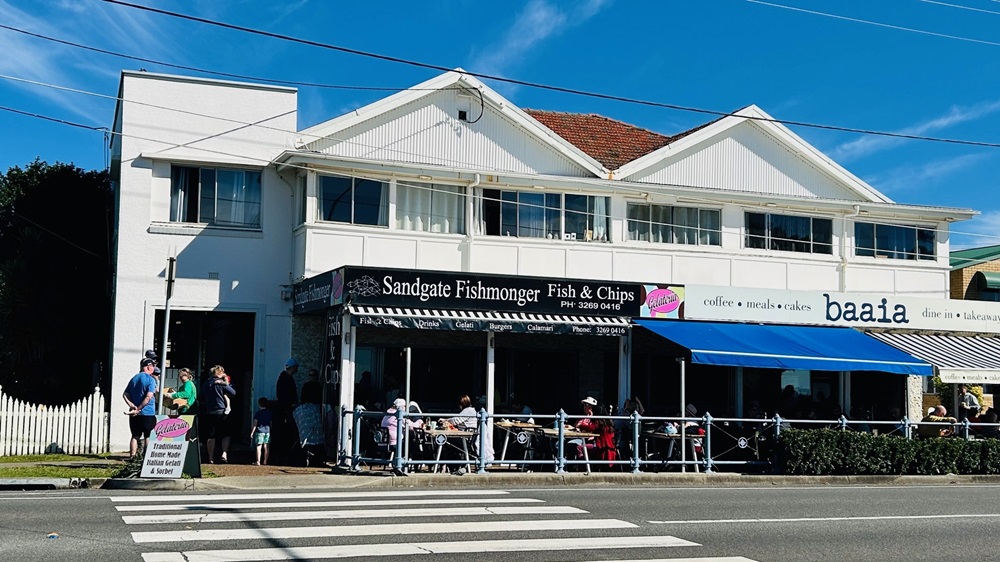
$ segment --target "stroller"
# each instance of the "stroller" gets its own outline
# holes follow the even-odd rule
[[[320,408],[319,404],[301,404],[293,411],[293,417],[298,430],[299,440],[297,444],[300,448],[295,455],[299,466],[320,466],[326,461],[325,446],[325,439]]]

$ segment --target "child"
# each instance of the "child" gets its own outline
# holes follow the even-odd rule
[[[254,414],[251,432],[251,437],[256,446],[256,460],[253,465],[266,465],[268,461],[272,414],[268,408],[268,398],[261,397],[258,401],[260,409]]]

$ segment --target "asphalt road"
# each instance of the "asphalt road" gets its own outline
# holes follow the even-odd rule
[[[896,560],[910,562],[935,559],[980,561],[997,559],[1000,485],[945,486],[742,488],[642,488],[476,489],[278,490],[205,493],[112,492],[97,490],[0,493],[0,561],[147,561],[351,558],[359,560],[390,556],[396,559],[475,562],[490,560],[524,561],[689,560],[720,562]]]

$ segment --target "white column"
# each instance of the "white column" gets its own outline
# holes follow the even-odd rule
[[[486,393],[487,401],[486,408],[491,417],[488,422],[488,433],[487,437],[491,442],[490,450],[495,451],[493,424],[492,416],[495,410],[495,359],[494,338],[495,332],[487,331],[487,388]]]
[[[351,326],[350,314],[343,315],[342,334],[340,396],[338,407],[338,415],[343,407],[352,412],[354,408],[355,357],[356,328]],[[348,456],[352,453],[353,438],[352,431],[354,424],[352,415],[348,420],[348,429],[345,447]]]
[[[624,335],[619,337],[619,366],[618,389],[618,400],[616,406],[616,410],[621,407],[625,400],[631,397],[633,394],[631,390],[631,354],[632,332],[629,328]]]

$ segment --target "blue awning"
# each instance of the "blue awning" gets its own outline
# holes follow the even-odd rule
[[[876,371],[912,375],[931,376],[934,370],[930,364],[850,328],[750,324],[636,319],[634,323],[663,337],[688,351],[687,355],[692,363],[713,365],[827,371]]]

